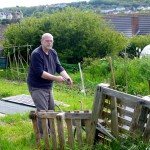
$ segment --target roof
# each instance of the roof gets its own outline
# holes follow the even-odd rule
[[[125,34],[126,37],[132,37],[134,35],[143,35],[150,34],[150,13],[146,13],[148,14],[131,14],[117,15],[119,14],[115,15],[114,14],[112,15],[106,15],[102,17],[107,21],[110,21],[110,26],[114,25],[113,29],[120,32]]]
[[[126,35],[124,36],[131,37],[132,37],[132,30],[131,17],[127,16],[123,16],[113,15],[115,16],[111,16],[105,17],[105,20],[109,22],[111,26],[114,26],[113,29],[122,33]]]
[[[33,110],[35,110],[35,105],[30,95],[20,94],[22,95],[19,95],[7,97],[0,99],[0,113],[5,114],[23,113],[26,112]],[[60,106],[67,107],[71,106],[69,105],[64,103],[56,100],[54,101],[56,106],[61,110]]]
[[[140,29],[139,35],[145,35],[150,33],[150,14],[144,14],[146,15],[143,14],[141,15],[139,15],[139,31]]]
[[[20,105],[16,103],[8,102],[0,100],[0,107],[1,105],[0,110],[1,115],[4,114],[8,114],[23,113],[28,112],[36,109],[33,107],[22,105],[20,103]]]

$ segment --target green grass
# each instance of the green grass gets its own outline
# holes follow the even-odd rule
[[[7,115],[4,117],[0,117],[0,149],[9,150],[36,150],[36,146],[35,137],[33,131],[32,121],[29,118],[29,111],[28,113],[22,114]],[[65,85],[63,84],[55,84],[54,87],[54,91],[55,99],[63,102],[70,105],[70,107],[65,107],[61,106],[62,110],[64,111],[68,110],[72,111],[77,110],[81,110],[81,105],[79,101],[80,100],[83,104],[84,110],[91,110],[92,108],[94,96],[93,94],[88,94],[87,92],[87,96],[84,96],[77,88],[73,88],[71,89]],[[0,97],[4,97],[9,96],[21,94],[29,94],[26,83],[22,82],[12,82],[7,80],[1,79],[0,82]],[[119,144],[115,142],[111,143],[111,144],[106,146],[106,145],[99,144],[94,147],[95,150],[125,150],[132,147],[132,144],[131,139],[119,139]],[[146,147],[150,147],[150,145],[143,143],[142,140],[136,140],[136,149],[145,150],[146,150]],[[75,150],[78,150],[78,147],[76,143],[75,148]],[[87,148],[86,144],[83,149],[84,150],[88,149]],[[66,149],[70,150],[69,149],[68,144]],[[125,148],[121,146],[121,145],[125,146]],[[88,92],[91,93],[93,92]]]
[[[22,114],[8,115],[4,117],[0,117],[0,149],[5,150],[31,150],[36,149],[36,145],[34,136],[33,131],[33,129],[31,121],[28,117],[28,113],[24,114]]]
[[[33,128],[31,120],[28,117],[29,113],[24,113],[26,114],[20,114],[8,115],[4,117],[0,117],[0,149],[5,150],[34,150],[38,149],[36,147],[35,137],[33,132]],[[135,150],[149,150],[150,146],[150,143],[144,143],[142,139],[138,138],[134,139],[135,140],[128,138],[121,138],[117,140],[119,141],[117,142],[113,141],[112,143],[105,145],[104,145],[101,143],[94,146],[94,148],[89,148],[89,150],[91,149],[98,150],[127,150],[133,147],[134,147]],[[75,150],[77,150],[79,149],[77,143],[75,145]],[[85,150],[87,149],[87,145],[84,145],[83,150]],[[69,150],[69,147],[67,142],[66,145],[67,147],[66,150]],[[43,148],[43,145],[44,147],[43,141],[41,143]]]
[[[30,119],[28,117],[29,113],[25,113],[27,114],[20,115],[22,114],[8,115],[4,117],[0,117],[0,147],[1,149],[10,150],[19,150],[21,149],[26,150],[30,150],[36,149],[35,139],[34,137],[32,123]],[[78,101],[82,101],[84,110],[91,110],[93,102],[94,97],[93,95],[89,95],[85,96],[78,89],[70,88],[67,86],[63,84],[55,84],[54,87],[54,94],[55,100],[57,100],[65,103],[66,104],[71,105],[68,107],[60,106],[63,111],[70,110],[68,111],[81,110],[81,103]],[[27,86],[28,85],[24,82],[11,81],[3,79],[0,79],[0,98],[5,97],[22,94],[29,94]],[[58,110],[56,106],[56,111]]]
[[[82,64],[86,91],[86,97],[81,91],[82,87],[81,84],[81,80],[79,72],[70,75],[74,82],[74,86],[71,88],[64,84],[60,84],[56,83],[54,85],[54,99],[58,101],[64,102],[66,104],[71,105],[68,107],[60,106],[63,111],[67,111],[82,110],[81,103],[82,101],[83,105],[83,110],[91,110],[93,104],[94,98],[94,94],[97,84],[107,81],[107,82],[111,82],[110,76],[111,77],[109,65],[107,59],[103,61],[98,59],[91,62],[86,61]],[[25,113],[27,114],[22,114],[8,115],[4,117],[0,117],[0,149],[5,150],[32,150],[36,149],[35,139],[31,120],[28,117],[29,113]],[[148,95],[149,87],[148,89],[148,84],[147,80],[149,79],[150,69],[150,65],[149,60],[144,60],[146,59],[140,60],[135,59],[133,60],[127,60],[127,66],[128,88],[128,93],[133,94]],[[0,72],[0,98],[17,95],[24,94],[29,95],[27,84],[23,82],[12,81],[4,79],[5,73],[2,69]],[[118,90],[124,91],[126,83],[125,82],[125,71],[124,60],[118,57],[113,63],[115,76],[117,85],[122,88]],[[123,150],[122,145],[126,146],[129,150],[132,146],[133,141],[130,139],[119,139],[119,144],[114,142],[107,146],[103,145],[96,145],[94,149],[97,150]],[[135,149],[146,150],[146,147],[150,148],[150,144],[145,144],[141,139],[137,139],[135,143]],[[87,149],[86,145],[83,149]],[[78,149],[77,144],[75,149]],[[56,112],[58,109],[56,106]]]
[[[81,91],[73,87],[71,88],[64,84],[55,84],[54,87],[54,99],[58,101],[63,102],[66,104],[70,105],[70,107],[60,106],[64,111],[67,110],[73,111],[74,110],[81,110],[81,103],[78,101],[82,101],[84,110],[91,110],[93,103],[94,98],[94,94],[88,93],[85,97]],[[12,96],[16,95],[25,94],[29,95],[28,88],[27,89],[27,85],[25,82],[9,81],[11,80],[0,79],[0,98]]]

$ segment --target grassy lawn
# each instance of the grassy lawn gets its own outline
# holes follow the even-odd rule
[[[36,144],[34,135],[33,130],[32,123],[28,116],[29,116],[29,111],[28,113],[22,114],[7,115],[4,117],[0,117],[0,150],[36,150]],[[91,110],[93,105],[94,97],[94,93],[96,88],[95,84],[92,84],[91,88],[86,89],[86,97],[81,91],[81,85],[77,84],[79,79],[79,77],[77,76],[73,76],[75,80],[75,85],[71,88],[64,84],[54,84],[54,99],[58,101],[63,102],[66,104],[71,105],[68,107],[60,106],[63,111],[68,111],[81,110],[82,108],[85,110]],[[22,94],[26,94],[29,95],[27,84],[24,82],[19,82],[6,80],[1,78],[0,81],[0,98],[18,95]],[[105,147],[101,144],[94,148],[96,150],[126,150],[131,148],[132,147],[132,143],[133,142],[128,139],[121,139],[119,143],[112,143],[112,144]],[[150,147],[150,143],[146,144],[140,139],[136,141],[136,145],[134,145],[134,149],[141,150],[149,150]],[[127,147],[125,148],[124,148],[120,145],[124,145]],[[58,109],[56,106],[56,111],[58,111]],[[81,101],[82,103],[84,105],[81,105]],[[86,147],[83,149],[87,149]],[[141,86],[137,87],[140,88]],[[142,88],[141,91],[143,91]]]
[[[4,117],[0,117],[0,149],[5,150],[31,150],[36,149],[36,147],[34,135],[33,130],[32,123],[28,116],[29,114],[30,113],[27,113],[23,114],[18,114],[8,115]],[[68,111],[81,110],[81,103],[78,101],[82,101],[84,111],[85,110],[91,110],[93,105],[94,95],[92,94],[88,94],[87,92],[87,96],[83,96],[85,95],[79,90],[75,88],[74,87],[70,88],[63,84],[58,84],[54,85],[54,94],[55,100],[57,100],[65,103],[66,104],[71,105],[68,107],[60,106],[63,111],[70,110]],[[9,81],[4,79],[0,79],[0,98],[18,95],[22,94],[26,94],[29,95],[27,84],[24,82]],[[58,108],[56,106],[56,112]]]
[[[0,149],[5,150],[31,150],[36,149],[35,138],[34,139],[33,129],[31,121],[28,117],[28,113],[24,114],[22,114],[8,115],[4,117],[0,117]]]

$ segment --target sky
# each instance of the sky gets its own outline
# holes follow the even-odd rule
[[[23,6],[27,7],[34,6],[44,5],[48,4],[48,5],[60,3],[67,3],[76,2],[85,1],[89,1],[87,0],[0,0],[0,8],[14,7],[19,6]]]

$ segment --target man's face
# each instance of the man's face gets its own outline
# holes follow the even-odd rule
[[[41,45],[48,50],[53,47],[53,38],[49,36],[44,37],[41,41]]]

